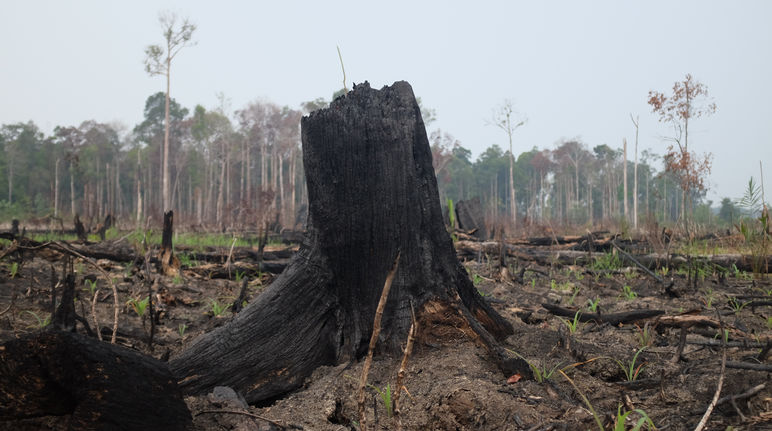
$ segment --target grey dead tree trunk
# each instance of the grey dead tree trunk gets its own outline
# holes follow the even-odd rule
[[[415,308],[419,318],[440,325],[452,315],[456,325],[463,325],[482,342],[504,371],[514,363],[496,341],[512,333],[514,328],[479,295],[455,255],[452,241],[444,226],[430,147],[418,105],[409,83],[400,82],[376,91],[366,83],[302,120],[303,158],[307,181],[309,209],[307,229],[300,248],[283,273],[269,287],[229,323],[198,338],[169,362],[184,391],[202,394],[221,384],[242,392],[250,403],[270,399],[299,387],[316,367],[355,360],[366,354],[383,282],[398,252],[402,255],[383,316],[379,350],[399,354],[411,324],[411,308]]]
[[[637,150],[638,146],[638,142],[639,122],[637,116],[634,120],[631,113],[630,115],[631,119],[635,127],[636,131],[635,137],[634,158],[634,174],[633,197],[633,227],[636,231],[638,227],[638,159],[638,154]]]
[[[629,222],[628,199],[628,189],[627,166],[627,143],[626,138],[623,138],[623,200],[624,216],[626,223]]]

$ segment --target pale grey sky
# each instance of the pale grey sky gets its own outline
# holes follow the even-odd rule
[[[486,123],[495,107],[508,97],[529,121],[515,133],[516,154],[536,146],[551,149],[560,138],[580,137],[590,148],[601,143],[620,148],[623,137],[632,143],[635,131],[628,115],[640,115],[640,150],[650,148],[662,155],[667,144],[660,138],[671,130],[657,122],[645,100],[650,89],[669,93],[673,83],[689,73],[707,86],[719,109],[714,116],[692,122],[689,143],[695,150],[712,152],[715,157],[709,198],[740,197],[750,175],[759,176],[759,159],[764,163],[768,197],[772,189],[772,1],[404,1],[222,1],[0,1],[0,124],[33,120],[48,134],[56,125],[76,125],[85,120],[118,121],[130,128],[140,121],[146,97],[165,88],[163,77],[148,77],[143,68],[144,46],[162,41],[157,15],[163,10],[172,10],[198,24],[197,46],[184,49],[172,65],[172,97],[191,110],[197,103],[214,109],[219,91],[230,99],[232,111],[259,97],[296,108],[301,102],[321,97],[328,98],[343,85],[336,45],[342,50],[349,85],[367,80],[376,88],[401,80],[409,81],[426,106],[436,109],[438,121],[431,126],[452,134],[476,156],[493,143],[506,147],[505,134]]]

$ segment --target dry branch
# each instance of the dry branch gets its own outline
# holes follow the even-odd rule
[[[663,310],[659,310],[641,309],[624,312],[608,314],[588,313],[580,313],[577,319],[581,322],[586,322],[607,323],[614,326],[625,323],[630,323],[641,320],[659,316],[665,313]],[[543,303],[542,307],[546,309],[552,314],[557,316],[574,318],[578,310],[561,307],[553,304]]]
[[[401,416],[400,403],[399,403],[401,393],[404,387],[404,379],[407,372],[407,363],[412,351],[415,340],[415,335],[417,331],[417,322],[414,311],[411,303],[411,311],[412,323],[409,332],[403,357],[400,366],[395,387],[395,392],[393,396],[393,413],[397,426],[397,430],[399,431],[403,428]]]
[[[372,362],[373,354],[381,328],[381,320],[391,286],[399,264],[400,256],[400,252],[398,251],[392,267],[387,276],[384,285],[376,311],[373,324],[373,329],[366,358],[363,367],[362,375],[359,384],[357,399],[358,403],[358,410],[360,422],[360,430],[366,431],[367,427],[366,423],[365,406],[365,389],[370,367]]]
[[[718,402],[722,388],[727,364],[727,348],[725,344],[723,348],[721,365],[719,378],[716,390],[709,406],[694,431],[702,431],[705,427],[709,418]],[[723,325],[721,325],[722,333],[722,340],[726,341],[726,333],[723,333]]]

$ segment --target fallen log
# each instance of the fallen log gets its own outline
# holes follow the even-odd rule
[[[569,250],[570,249],[550,250],[546,248],[518,246],[507,243],[505,249],[508,256],[515,257],[520,260],[534,261],[542,265],[560,264],[565,265],[584,265],[593,263],[596,259],[601,257],[606,253]],[[723,255],[703,256],[692,256],[693,261],[700,261],[726,270],[753,271],[755,258],[758,262],[758,258],[750,255],[730,254]],[[668,256],[663,254],[653,253],[642,255],[627,254],[641,265],[651,271],[669,265],[671,269],[688,266],[689,262],[686,257],[675,254]],[[494,241],[475,242],[459,240],[455,244],[457,255],[463,259],[475,259],[479,253],[493,255],[499,255],[499,243]],[[758,270],[763,270],[762,263],[757,262],[755,266]],[[768,261],[772,262],[772,257],[768,257]]]
[[[631,323],[637,321],[659,316],[665,313],[664,310],[641,309],[624,312],[607,314],[591,313],[580,313],[577,319],[581,322],[607,323],[614,326],[626,323]],[[557,316],[574,318],[578,310],[561,307],[553,304],[545,303],[541,306],[546,309],[552,314]]]
[[[134,351],[115,345],[100,342],[76,333],[54,331],[35,334],[7,342],[0,346],[0,420],[12,429],[16,420],[54,415],[69,415],[69,429],[153,430],[186,430],[191,423],[190,413],[166,364]]]

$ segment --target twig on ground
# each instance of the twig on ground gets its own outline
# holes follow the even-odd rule
[[[757,385],[742,393],[723,397],[717,401],[716,406],[720,405],[728,401],[733,403],[738,400],[751,397],[761,391],[766,387],[766,382],[761,384]]]
[[[237,240],[237,237],[234,235],[233,239],[225,265],[228,271],[228,278],[231,279],[232,256],[234,247]]]
[[[255,414],[250,412],[235,410],[203,410],[203,411],[196,412],[194,416],[198,416],[202,414],[221,414],[221,413],[242,415],[265,421],[270,423],[282,429],[288,429],[286,428],[297,429],[304,429],[303,427],[295,424],[284,425],[277,421],[272,420],[263,416]]]
[[[624,250],[612,239],[611,243],[620,253],[637,266],[649,275],[660,283],[663,283],[663,279],[657,275],[648,268],[642,264],[631,255]]]
[[[713,410],[718,403],[724,380],[727,363],[727,346],[723,345],[722,359],[719,378],[716,390],[711,402],[705,412],[703,416],[694,431],[701,431],[704,429]],[[719,320],[722,340],[726,341],[727,335],[723,327],[723,323],[716,309],[716,313]]]
[[[728,368],[752,370],[757,371],[772,372],[772,365],[764,364],[760,364],[744,362],[736,361],[728,361],[726,365]]]
[[[96,312],[96,306],[98,297],[99,289],[95,281],[94,284],[94,290],[92,299],[91,304],[91,310],[92,316],[96,331],[97,337],[99,341],[104,341],[100,330],[99,329],[99,324]],[[85,313],[85,310],[82,311]]]
[[[372,361],[374,351],[380,331],[381,320],[391,286],[397,270],[401,254],[402,252],[398,251],[392,267],[387,276],[384,285],[376,311],[373,324],[373,329],[369,344],[368,353],[364,363],[357,396],[358,410],[361,431],[367,431],[365,411],[365,390],[367,378]]]
[[[398,431],[402,430],[403,427],[400,412],[401,414],[400,403],[400,395],[404,386],[404,380],[407,370],[407,363],[412,351],[415,340],[415,335],[417,331],[417,322],[414,310],[411,302],[411,311],[412,323],[408,333],[407,341],[397,378],[393,400],[393,413]]]

